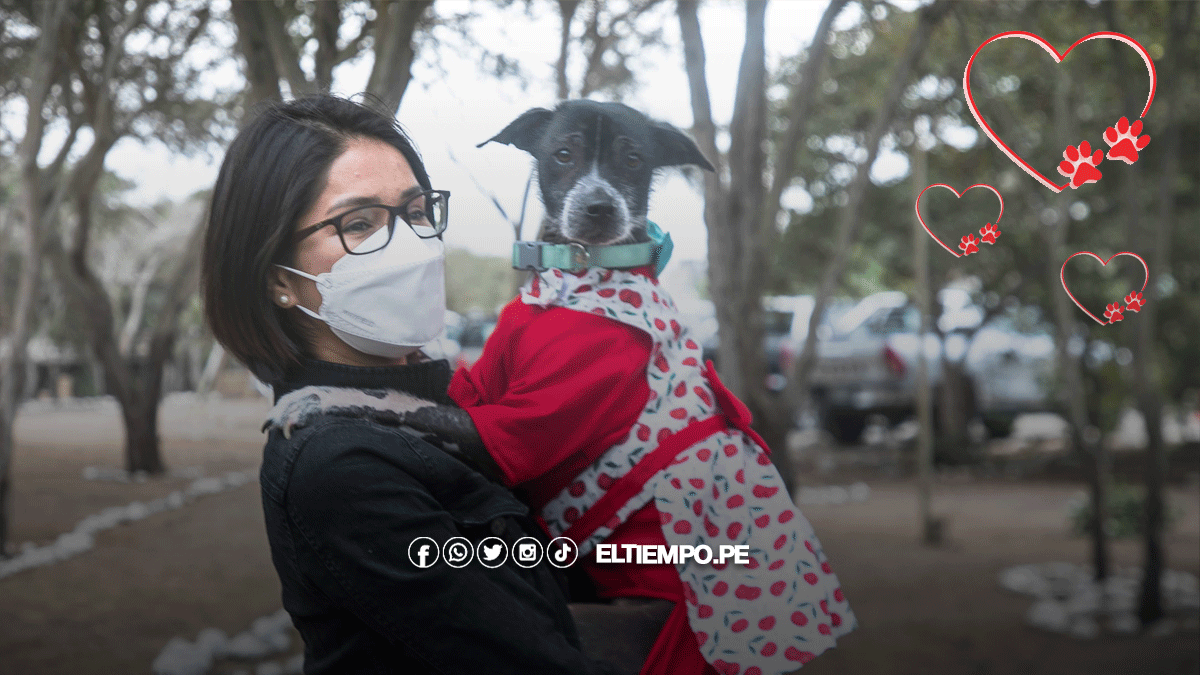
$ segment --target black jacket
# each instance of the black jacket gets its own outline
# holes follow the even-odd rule
[[[526,570],[510,561],[492,570],[475,560],[460,570],[441,562],[422,570],[410,562],[408,548],[415,537],[429,537],[439,544],[460,535],[475,543],[488,536],[500,536],[510,546],[524,535],[546,540],[526,514],[528,509],[501,486],[491,482],[412,431],[369,414],[316,414],[286,435],[279,427],[271,426],[261,471],[262,498],[273,561],[282,583],[284,605],[306,643],[304,673],[442,673],[447,674],[616,673],[610,665],[587,659],[582,653],[559,573],[545,562]],[[307,361],[276,387],[276,398],[310,384],[371,390],[385,387],[443,403],[450,370],[445,360],[391,368],[359,368]]]

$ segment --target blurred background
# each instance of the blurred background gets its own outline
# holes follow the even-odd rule
[[[226,145],[260,101],[318,91],[372,95],[394,110],[423,153],[436,187],[453,191],[447,262],[447,331],[425,350],[462,368],[474,362],[522,278],[507,263],[513,239],[534,237],[541,217],[528,155],[507,146],[474,147],[528,108],[583,97],[623,102],[690,132],[719,170],[713,175],[674,170],[657,176],[649,216],[674,236],[675,254],[662,279],[724,381],[749,405],[797,502],[814,525],[857,612],[861,627],[804,673],[1200,673],[1200,112],[1198,2],[993,2],[557,0],[367,2],[0,0],[0,671],[18,673],[299,673],[302,645],[281,608],[255,484],[271,390],[227,357],[203,325],[197,292],[198,247],[208,196]],[[1033,168],[1057,184],[1066,146],[1107,150],[1106,129],[1141,117],[1150,140],[1133,163],[1102,160],[1099,181],[1054,193],[1020,168],[980,131],[964,96],[963,70],[975,54],[969,83],[980,117]],[[1136,48],[1103,38],[1076,45],[1060,64],[1030,39],[985,40],[1004,31],[1030,31],[1061,52],[1096,31],[1129,35],[1153,61],[1153,77]],[[954,257],[967,234],[981,250]],[[994,244],[979,241],[987,225],[999,231]],[[1103,325],[1114,302],[1124,315]]]

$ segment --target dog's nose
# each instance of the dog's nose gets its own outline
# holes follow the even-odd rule
[[[586,208],[586,212],[589,217],[598,218],[605,218],[613,216],[615,212],[615,205],[610,201],[599,201],[588,204]]]

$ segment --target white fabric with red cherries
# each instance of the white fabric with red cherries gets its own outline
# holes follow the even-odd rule
[[[679,453],[672,464],[655,475],[616,515],[580,544],[580,555],[586,555],[632,513],[654,500],[668,545],[708,545],[715,555],[721,545],[750,545],[749,565],[687,562],[676,566],[684,588],[690,624],[706,660],[720,672],[758,675],[788,673],[835,645],[837,638],[852,631],[857,623],[810,524],[791,501],[777,469],[754,440],[736,428],[727,428]],[[592,268],[579,274],[550,269],[534,276],[522,289],[521,301],[531,305],[566,308],[608,317],[647,332],[654,342],[646,374],[651,393],[646,408],[625,439],[604,454],[543,509],[541,515],[552,533],[558,537],[662,439],[692,423],[722,413],[720,402],[729,392],[715,391],[702,373],[700,348],[687,332],[672,301],[654,279],[633,272]]]

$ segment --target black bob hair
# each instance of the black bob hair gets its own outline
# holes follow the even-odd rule
[[[311,207],[327,183],[329,167],[352,139],[374,138],[392,145],[405,157],[422,189],[432,189],[428,175],[414,144],[392,116],[371,103],[360,103],[326,93],[265,105],[239,133],[228,148],[213,191],[202,256],[201,281],[205,317],[217,341],[268,385],[279,382],[304,351],[302,336],[270,298],[269,275],[274,264],[290,264],[293,251],[291,235],[300,219]]]

